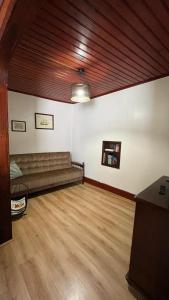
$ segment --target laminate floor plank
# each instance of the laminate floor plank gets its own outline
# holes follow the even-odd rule
[[[27,214],[20,219],[13,222],[13,240],[0,248],[0,300],[134,300],[135,298],[130,294],[125,277],[128,270],[135,206],[134,202],[124,198],[85,183],[84,185],[77,185],[44,194],[30,199],[28,205]]]

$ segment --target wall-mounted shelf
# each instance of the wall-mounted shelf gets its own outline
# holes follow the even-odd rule
[[[103,141],[102,148],[102,159],[101,163],[102,165],[114,168],[120,168],[120,164],[121,146],[121,142],[117,141]]]

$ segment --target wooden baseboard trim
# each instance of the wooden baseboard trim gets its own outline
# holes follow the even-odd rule
[[[134,196],[134,194],[128,192],[111,186],[95,180],[87,177],[84,177],[84,182],[88,183],[95,186],[103,189],[107,191],[109,191],[118,195],[124,197],[133,201],[135,201]]]

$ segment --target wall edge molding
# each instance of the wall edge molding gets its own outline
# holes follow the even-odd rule
[[[131,193],[121,189],[111,186],[101,182],[95,180],[87,177],[84,177],[84,182],[88,183],[95,186],[110,192],[114,193],[118,195],[126,198],[135,202],[134,195],[135,197],[135,195]]]

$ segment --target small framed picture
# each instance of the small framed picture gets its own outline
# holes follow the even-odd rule
[[[11,123],[11,129],[12,131],[21,132],[26,132],[26,122],[24,121],[12,120]]]
[[[54,130],[54,115],[46,114],[39,113],[35,113],[35,128],[38,129],[43,129]]]

